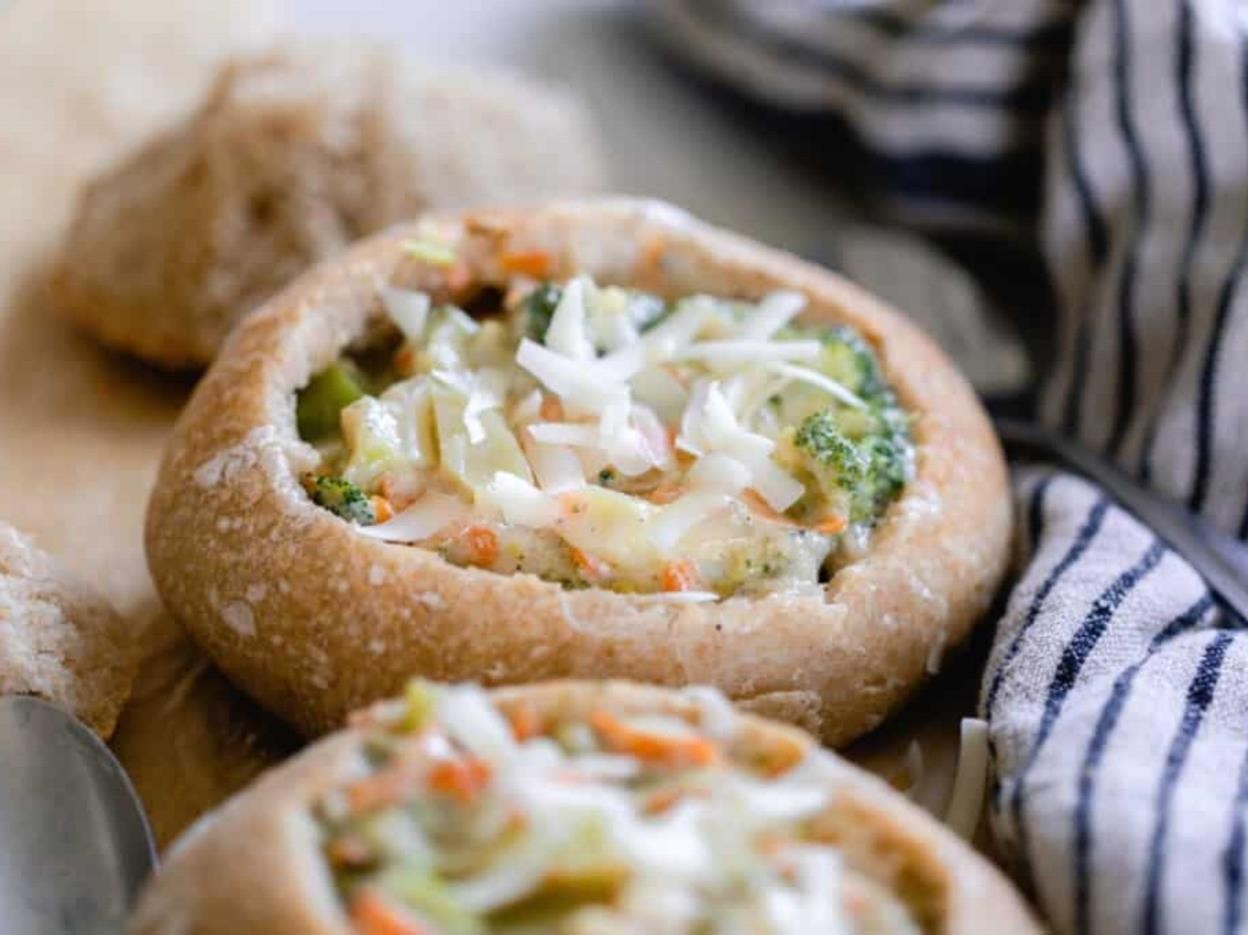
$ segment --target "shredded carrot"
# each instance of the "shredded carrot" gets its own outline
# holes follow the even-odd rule
[[[610,575],[610,566],[602,560],[572,545],[569,549],[570,556],[574,564],[587,580],[592,581],[602,580]]]
[[[384,474],[375,485],[378,495],[388,501],[392,515],[403,510],[418,499],[410,489],[405,491],[400,489],[392,475]]]
[[[558,421],[562,420],[564,414],[562,405],[560,400],[554,396],[544,395],[541,404],[539,411],[541,418],[547,421]]]
[[[864,919],[868,916],[871,905],[865,893],[860,890],[851,889],[842,892],[842,901],[847,914],[854,919]]]
[[[844,517],[832,516],[824,519],[817,523],[812,527],[814,531],[826,534],[838,534],[844,531],[847,526],[847,522]]]
[[[463,804],[469,804],[487,786],[491,775],[490,767],[484,761],[470,758],[441,761],[433,767],[429,775],[429,786],[432,791],[451,796]]]
[[[352,812],[368,812],[394,804],[402,799],[411,787],[412,777],[409,771],[400,763],[395,763],[371,775],[354,782],[346,790],[349,804]]]
[[[646,499],[657,505],[664,505],[672,502],[678,498],[682,491],[681,485],[674,481],[668,480],[661,483],[646,494]]]
[[[358,935],[432,935],[427,928],[414,920],[374,890],[362,889],[352,902],[351,911],[351,919]]]
[[[785,849],[789,842],[783,836],[773,833],[765,833],[757,839],[757,848],[760,853],[765,856],[773,857],[777,855]]]
[[[641,251],[641,268],[646,269],[656,269],[662,259],[665,246],[664,238],[656,234],[646,242]]]
[[[643,809],[646,814],[659,814],[667,811],[677,803],[684,795],[684,791],[674,786],[667,786],[651,792],[646,798],[643,805]]]
[[[488,527],[472,526],[464,531],[464,537],[469,549],[471,563],[478,566],[486,567],[492,564],[497,559],[499,551],[498,535]]]
[[[540,732],[541,722],[537,712],[533,705],[522,703],[511,709],[508,713],[508,719],[514,736],[517,740],[522,742],[534,737]]]
[[[584,512],[586,508],[585,500],[580,494],[574,493],[565,493],[557,495],[557,500],[564,515],[576,515]]]
[[[416,369],[416,359],[417,351],[411,344],[403,344],[394,355],[393,360],[394,365],[399,374],[405,376],[413,374]]]
[[[660,584],[663,591],[668,592],[677,592],[695,590],[698,584],[698,576],[695,568],[692,563],[687,560],[682,559],[667,563],[663,568],[660,574]]]
[[[500,264],[505,271],[510,273],[538,278],[543,278],[548,275],[551,265],[551,257],[547,252],[539,250],[530,250],[526,251],[512,251],[504,252],[499,258]]]
[[[601,736],[609,748],[616,752],[626,753],[646,762],[674,768],[705,765],[714,762],[718,756],[718,750],[710,740],[700,736],[670,737],[634,730],[608,712],[600,709],[590,716],[589,723]]]
[[[394,510],[389,500],[381,496],[371,496],[370,501],[375,517],[377,523],[383,523],[392,518],[394,514]]]

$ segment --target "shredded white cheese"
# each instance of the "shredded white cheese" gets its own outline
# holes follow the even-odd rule
[[[496,506],[507,522],[538,528],[554,525],[560,514],[559,504],[552,496],[513,474],[506,472],[497,472],[483,491],[486,498]]]
[[[751,475],[749,484],[777,513],[786,510],[804,494],[805,487],[771,460],[774,443],[768,438],[740,427],[734,412],[714,380],[695,390],[682,422],[682,431],[676,445],[700,457],[715,450],[728,455],[745,465]]]
[[[386,312],[408,341],[417,342],[423,338],[427,323],[431,304],[429,296],[425,293],[388,286],[382,286],[379,291]]]
[[[808,360],[818,356],[821,346],[818,341],[802,340],[775,342],[759,340],[738,340],[727,339],[694,343],[672,355],[673,360],[700,361],[715,369],[733,369],[744,365],[767,361]]]
[[[960,727],[960,748],[954,783],[945,815],[945,822],[957,833],[968,840],[972,838],[978,826],[982,810],[988,774],[988,726],[986,721],[976,718],[963,718]]]
[[[574,407],[598,411],[627,394],[627,387],[616,381],[604,380],[595,367],[596,361],[576,361],[556,353],[526,338],[521,342],[516,358],[517,364],[531,374],[552,392]]]
[[[804,295],[791,291],[783,290],[771,293],[762,299],[753,314],[746,320],[738,331],[738,336],[744,339],[767,340],[786,325],[804,309],[807,301]]]
[[[574,360],[588,361],[595,357],[595,350],[586,333],[586,291],[594,287],[582,276],[570,280],[563,290],[550,322],[544,340],[546,347],[559,354]]]
[[[536,441],[550,445],[569,445],[583,447],[598,447],[601,436],[599,428],[591,424],[546,422],[530,424],[527,428],[528,434]]]
[[[840,515],[841,505],[816,490],[803,514],[817,532],[805,536],[785,514],[807,494],[800,467],[806,457],[788,430],[813,408],[834,405],[862,408],[863,399],[823,371],[825,342],[785,329],[808,305],[804,294],[781,289],[753,302],[693,294],[666,308],[662,298],[615,286],[600,286],[582,274],[561,284],[540,341],[520,336],[538,322],[529,317],[479,323],[452,305],[433,306],[428,294],[379,283],[380,300],[410,346],[419,341],[422,353],[395,358],[398,369],[417,371],[376,396],[366,396],[343,409],[344,479],[395,504],[416,503],[385,523],[361,529],[362,534],[387,541],[411,543],[462,532],[469,516],[549,531],[499,554],[566,577],[569,561],[601,585],[629,591],[681,585],[702,589],[669,599],[679,602],[717,599],[710,589],[731,590],[762,567],[786,588],[815,578],[836,525],[820,523],[821,509]],[[418,249],[434,258],[445,240],[432,227]],[[428,492],[435,476],[454,481],[460,496]],[[210,484],[225,468],[203,465],[196,478]]]
[[[358,527],[358,532],[362,535],[390,542],[411,543],[426,539],[453,522],[468,518],[472,512],[470,505],[456,497],[431,491],[423,496],[407,509],[386,522],[375,525]]]
[[[575,489],[584,486],[586,480],[583,464],[570,447],[533,441],[525,448],[538,483],[543,490],[549,493],[555,493]]]
[[[773,362],[767,365],[769,370],[789,379],[801,381],[825,391],[841,402],[854,408],[863,409],[868,408],[865,402],[842,384],[815,370],[782,362]]]
[[[730,505],[732,499],[726,494],[710,490],[687,493],[661,509],[649,527],[649,537],[656,547],[663,551],[671,551],[689,531],[706,519],[713,516]]]

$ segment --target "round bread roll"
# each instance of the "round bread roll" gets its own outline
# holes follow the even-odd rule
[[[877,725],[922,683],[946,649],[959,643],[989,606],[1006,566],[1011,514],[1000,447],[971,389],[940,351],[900,315],[830,272],[701,223],[676,209],[656,202],[611,199],[560,204],[526,212],[477,213],[434,220],[377,236],[300,278],[236,331],[185,407],[169,443],[149,506],[146,541],[149,564],[167,606],[232,680],[272,710],[312,735],[336,727],[353,708],[396,691],[410,675],[505,684],[563,677],[616,677],[668,685],[710,683],[750,710],[799,724],[830,744],[842,744]],[[592,586],[572,590],[533,574],[509,574],[453,564],[431,549],[385,543],[312,503],[300,479],[319,465],[320,453],[298,436],[295,392],[383,323],[380,283],[437,293],[451,280],[470,288],[513,284],[508,258],[540,256],[550,259],[549,278],[561,280],[583,273],[671,298],[699,293],[756,298],[782,288],[804,296],[806,321],[850,325],[869,342],[912,424],[914,474],[875,524],[868,546],[824,582],[807,588],[694,603]],[[431,224],[459,246],[457,263],[449,268],[424,261],[410,247]]]
[[[713,691],[677,691],[617,682],[555,682],[484,693],[471,686],[409,685],[408,699],[379,707],[275,769],[186,832],[142,896],[130,926],[131,935],[207,935],[242,932],[309,935],[387,932],[573,932],[591,935],[650,932],[815,931],[816,921],[856,935],[1039,932],[1021,899],[997,870],[959,838],[877,779],[819,748],[803,732],[734,711]],[[482,829],[495,806],[506,809],[519,832],[503,830],[497,843]],[[774,914],[782,904],[790,913],[779,928]]]
[[[139,641],[101,596],[70,574],[57,561],[12,527],[0,522],[0,694],[33,694],[64,707],[107,740],[129,695],[137,666]]]
[[[286,47],[226,64],[202,104],[182,123],[159,135],[85,187],[52,282],[58,305],[75,321],[105,343],[169,368],[206,366],[233,324],[301,271],[358,238],[427,209],[458,209],[474,205],[513,204],[595,191],[604,175],[592,126],[573,98],[512,76],[421,67],[380,47],[344,43]]]

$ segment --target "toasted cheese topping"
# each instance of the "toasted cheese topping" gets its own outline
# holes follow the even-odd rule
[[[323,450],[323,468],[307,482],[312,497],[375,538],[433,549],[453,563],[506,573],[527,572],[574,587],[600,587],[631,593],[692,592],[722,597],[816,587],[871,528],[913,473],[909,425],[868,344],[852,330],[796,324],[807,298],[796,292],[776,291],[755,302],[696,294],[673,301],[577,276],[566,281],[512,286],[494,313],[477,318],[424,294],[386,285],[379,293],[399,342],[380,374],[345,358],[315,378],[299,396],[300,431]]]
[[[737,718],[720,695],[702,688],[692,694],[694,716],[626,715],[601,706],[584,718],[514,705],[504,714],[480,688],[415,682],[404,698],[371,714],[356,776],[316,804],[323,852],[355,931],[474,935],[478,933],[740,933],[787,935],[916,933],[921,930],[905,901],[820,831],[817,820],[835,796],[838,768],[820,750],[776,761],[737,742]]]

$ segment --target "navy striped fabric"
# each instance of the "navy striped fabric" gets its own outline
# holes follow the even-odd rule
[[[1055,331],[1053,360],[1040,368],[1036,413],[1233,534],[1248,538],[1248,359],[1248,288],[1248,4],[1237,0],[651,0],[661,35],[685,58],[794,123],[839,128],[843,146],[820,138],[829,163],[850,152],[870,162],[879,203],[901,221],[934,237],[1003,237],[1043,263],[1057,308],[1030,329]],[[989,724],[996,781],[989,818],[1019,880],[1057,930],[1084,933],[1248,933],[1248,826],[1248,633],[1221,611],[1198,576],[1145,529],[1083,481],[1050,470],[1016,471],[1024,563],[994,640],[980,697]],[[1029,306],[1030,283],[1019,281],[1016,307]]]

